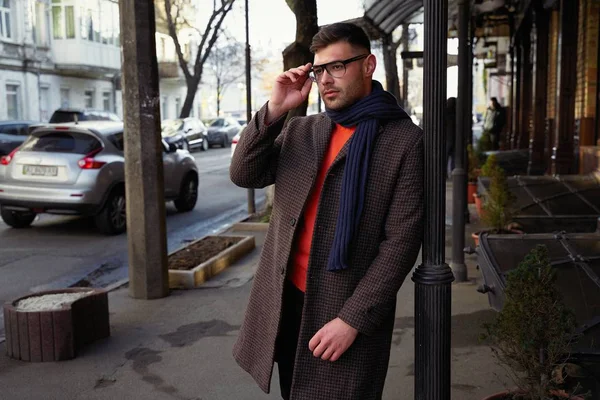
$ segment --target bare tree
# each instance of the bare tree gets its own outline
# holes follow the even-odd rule
[[[178,62],[183,72],[186,81],[187,89],[186,97],[181,111],[180,118],[189,116],[199,84],[201,80],[205,64],[221,31],[221,27],[226,16],[232,9],[235,0],[213,0],[213,10],[203,31],[194,28],[195,23],[188,20],[188,15],[195,15],[194,8],[190,0],[164,0],[164,14],[169,34],[174,41]],[[200,37],[200,41],[196,49],[190,49],[190,53],[195,55],[194,61],[188,64],[187,55],[180,42],[178,35],[178,30],[182,27],[188,27],[196,29]]]
[[[226,89],[233,83],[238,81],[245,73],[245,67],[244,48],[243,44],[226,35],[221,35],[216,47],[211,52],[207,60],[208,70],[214,78],[215,82],[217,109],[217,116],[220,116],[220,107],[222,96]]]
[[[312,63],[314,59],[314,55],[310,52],[310,46],[314,35],[318,32],[317,13],[317,7],[316,0],[286,0],[286,3],[295,15],[296,19],[296,41],[285,48],[283,52],[284,70],[303,65],[310,62]],[[302,105],[293,110],[288,114],[288,118],[305,115],[308,107],[308,98]]]

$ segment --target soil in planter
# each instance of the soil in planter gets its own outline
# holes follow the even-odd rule
[[[244,239],[242,237],[210,236],[199,241],[170,256],[168,260],[168,269],[175,270],[190,270]]]

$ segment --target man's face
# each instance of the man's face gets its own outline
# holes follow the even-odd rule
[[[328,109],[339,110],[346,108],[367,95],[367,87],[365,84],[366,78],[365,67],[366,57],[362,59],[350,62],[345,65],[345,73],[340,77],[334,77],[324,70],[322,74],[317,77],[318,89],[325,104]],[[348,42],[339,42],[330,45],[316,52],[313,65],[318,66],[336,61],[343,61],[368,53],[367,49],[362,49],[353,48]]]

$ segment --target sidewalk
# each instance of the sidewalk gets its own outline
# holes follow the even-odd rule
[[[107,399],[255,400],[280,399],[275,367],[271,396],[262,393],[247,374],[236,365],[231,355],[231,350],[240,326],[250,291],[252,278],[264,240],[264,233],[252,232],[256,237],[257,250],[197,290],[175,290],[165,299],[145,301],[130,298],[126,286],[109,294],[111,337],[88,347],[73,360],[59,363],[31,363],[15,361],[5,356],[4,344],[0,344],[0,400],[20,399],[34,400]],[[459,400],[477,400],[503,389],[508,381],[502,368],[496,363],[488,347],[478,343],[482,323],[491,320],[495,314],[487,305],[487,297],[477,292],[475,282],[453,284],[452,325],[452,398]],[[414,286],[409,276],[399,293],[396,325],[384,399],[414,399]],[[473,256],[467,256],[470,278],[479,278]],[[451,244],[451,231],[447,229],[447,246]],[[468,226],[468,238],[477,225]]]

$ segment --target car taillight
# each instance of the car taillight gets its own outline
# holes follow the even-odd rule
[[[9,155],[3,156],[2,157],[0,160],[0,164],[3,165],[9,165],[13,158],[15,153],[18,151],[18,148],[15,148]]]
[[[78,161],[78,166],[82,169],[86,170],[95,169],[99,169],[106,164],[106,162],[98,161],[94,159],[94,156],[102,150],[101,148],[100,148],[93,151],[88,154],[82,159]]]
[[[238,143],[238,139],[234,139],[236,138],[232,139],[232,144],[237,144]]]

